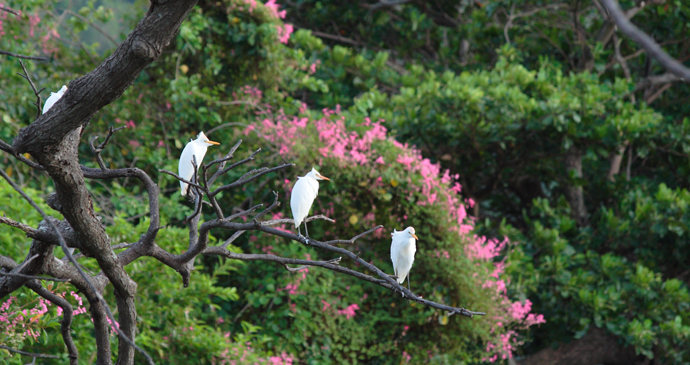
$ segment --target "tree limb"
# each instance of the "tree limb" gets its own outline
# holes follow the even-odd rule
[[[19,354],[36,358],[44,358],[55,359],[59,359],[59,356],[43,354],[35,353],[31,353],[19,350],[14,349],[3,345],[0,345],[0,349],[4,349],[14,353],[18,353]]]
[[[690,69],[686,67],[668,54],[648,35],[630,22],[623,12],[616,0],[600,0],[609,12],[621,31],[645,49],[653,57],[669,71],[680,78],[684,82],[690,81]]]
[[[46,61],[49,59],[45,57],[28,56],[0,50],[0,54],[19,58],[32,60],[41,61]]]

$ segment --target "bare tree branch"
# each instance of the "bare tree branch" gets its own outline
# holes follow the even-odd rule
[[[641,80],[637,83],[633,92],[639,91],[647,87],[656,85],[661,84],[666,84],[679,81],[683,81],[682,79],[673,73],[668,72],[666,73],[647,77]]]
[[[43,354],[35,353],[31,353],[19,350],[14,349],[3,345],[0,345],[0,349],[4,349],[14,353],[17,353],[26,356],[37,358],[59,359],[59,356]]]
[[[8,276],[19,277],[27,279],[31,279],[42,280],[58,282],[69,282],[72,280],[68,279],[63,279],[47,277],[38,276],[34,276],[21,274],[8,272],[4,272],[0,271],[0,276]]]
[[[92,152],[95,156],[98,164],[102,171],[107,169],[101,156],[100,153],[105,147],[108,143],[114,133],[122,129],[127,128],[124,126],[113,129],[111,125],[105,139],[98,147],[94,146],[94,142],[100,137],[96,135],[89,142],[90,147]]]
[[[686,67],[668,54],[648,35],[630,22],[628,18],[624,15],[622,10],[616,0],[600,0],[609,12],[621,31],[645,49],[653,57],[669,71],[680,78],[684,82],[690,81],[690,69]]]
[[[222,191],[238,187],[246,184],[262,176],[272,172],[281,170],[290,167],[294,167],[295,164],[290,163],[288,164],[284,164],[279,166],[264,170],[248,178],[241,178],[234,182],[230,184],[222,186],[213,191],[210,195],[216,195]]]
[[[0,50],[0,54],[19,58],[32,60],[41,61],[46,61],[49,59],[45,57],[28,56],[14,53]]]
[[[7,8],[0,6],[0,10],[7,12],[8,12],[17,16],[19,16],[19,13],[15,11],[8,8]]]
[[[25,67],[23,62],[20,60],[20,64],[22,68],[24,73],[23,74],[19,73],[18,74],[27,80],[32,88],[36,97],[37,97],[37,102],[36,100],[35,105],[37,109],[37,113],[36,118],[40,117],[42,113],[42,102],[40,94],[40,92],[44,90],[45,88],[40,89],[42,90],[37,90],[37,89],[34,83],[31,79]]]

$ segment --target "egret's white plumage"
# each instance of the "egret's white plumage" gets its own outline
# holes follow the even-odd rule
[[[42,114],[44,114],[62,97],[64,93],[68,89],[64,84],[61,89],[59,91],[55,93],[51,92],[51,94],[46,101],[44,105]]]
[[[190,181],[194,175],[193,159],[194,157],[198,169],[200,167],[208,147],[212,145],[219,145],[219,142],[210,141],[203,132],[200,132],[197,139],[190,141],[185,147],[181,155],[179,162],[179,176],[188,181]],[[181,193],[183,196],[188,194],[189,188],[188,184],[180,181],[181,189]]]
[[[310,172],[303,177],[299,177],[292,190],[290,203],[294,221],[300,235],[301,235],[300,226],[309,213],[311,207],[318,194],[319,186],[318,180],[331,180],[322,175],[313,167]],[[305,221],[305,229],[308,237],[308,230]]]
[[[409,288],[409,279],[408,275],[413,264],[415,252],[416,252],[416,241],[418,238],[413,227],[407,227],[405,230],[401,231],[394,230],[391,234],[392,238],[391,251],[391,258],[393,265],[395,275],[399,284],[404,283],[405,278],[408,277],[408,290]]]

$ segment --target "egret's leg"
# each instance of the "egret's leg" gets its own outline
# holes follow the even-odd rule
[[[407,277],[408,285],[408,290],[410,290],[411,292],[410,285],[410,276],[409,272]]]
[[[298,236],[302,237],[300,236],[302,236],[301,233],[300,226],[297,226],[298,230]]]
[[[306,237],[309,238],[308,230],[306,220],[304,224],[305,224]]]

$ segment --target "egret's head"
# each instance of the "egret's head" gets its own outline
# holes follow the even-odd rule
[[[67,86],[63,85],[61,89],[58,92],[58,93],[63,94],[68,90]]]
[[[403,231],[405,232],[412,237],[413,237],[418,240],[419,239],[416,235],[415,233],[415,229],[412,227],[408,227]]]
[[[198,141],[205,144],[206,145],[219,145],[220,143],[212,141],[210,141],[206,135],[202,132],[200,132],[198,136],[197,141]]]
[[[330,181],[330,179],[322,175],[314,168],[312,168],[312,169],[307,175],[317,180],[326,180]]]

